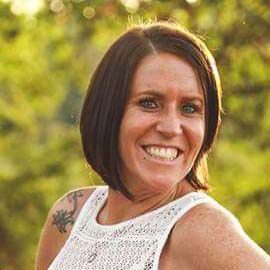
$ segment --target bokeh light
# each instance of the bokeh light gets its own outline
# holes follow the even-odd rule
[[[50,8],[53,12],[58,13],[62,11],[63,11],[63,10],[65,7],[64,2],[63,4],[62,0],[52,0],[50,4]]]
[[[120,0],[123,5],[124,5],[126,9],[129,13],[133,13],[137,11],[138,10],[140,5],[140,1],[138,0]]]
[[[93,7],[89,6],[88,6],[83,9],[83,13],[84,17],[88,19],[92,19],[95,15],[95,11]]]
[[[27,0],[23,1],[19,0],[2,0],[2,2],[9,3],[10,3],[10,9],[13,14],[18,15],[23,15],[21,14],[30,15],[34,15],[40,11],[44,6],[44,1],[42,0]]]

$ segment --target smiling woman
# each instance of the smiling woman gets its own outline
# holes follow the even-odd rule
[[[115,41],[102,59],[91,80],[82,109],[80,127],[83,149],[87,162],[103,178],[106,186],[87,187],[71,192],[55,203],[50,212],[40,240],[36,266],[38,270],[115,269],[158,270],[184,269],[193,270],[253,270],[270,269],[270,260],[267,254],[247,236],[234,216],[204,192],[209,190],[206,158],[216,136],[220,122],[221,102],[221,90],[219,77],[213,57],[202,41],[192,34],[176,25],[164,23],[150,23],[152,24],[132,27]]]
[[[204,102],[203,91],[196,72],[188,62],[182,58],[169,53],[162,52],[147,56],[143,59],[135,72],[131,89],[120,127],[119,142],[119,151],[121,159],[121,173],[132,194],[139,196],[147,192],[165,192],[171,189],[182,179],[189,173],[202,146],[205,129]]]
[[[217,132],[220,119],[221,103],[221,91],[219,78],[213,57],[207,48],[198,38],[186,31],[175,28],[171,26],[164,27],[160,24],[152,27],[135,27],[120,37],[111,47],[105,55],[93,76],[82,110],[81,119],[81,133],[85,157],[93,169],[100,174],[107,184],[116,190],[120,190],[128,199],[134,199],[133,195],[128,188],[121,174],[121,157],[119,152],[120,124],[125,117],[124,112],[130,107],[129,102],[134,103],[134,98],[131,99],[131,95],[138,94],[143,90],[144,94],[141,98],[146,98],[150,90],[156,98],[162,99],[172,96],[166,93],[171,85],[173,90],[183,90],[183,96],[178,98],[178,105],[186,109],[196,105],[201,104],[201,109],[204,116],[205,133],[203,137],[203,142],[186,176],[189,183],[196,189],[208,190],[206,160],[206,156],[213,142]],[[188,104],[195,99],[197,103]],[[169,66],[166,62],[171,61]],[[154,69],[155,65],[159,66]]]

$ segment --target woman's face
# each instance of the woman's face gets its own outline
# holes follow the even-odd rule
[[[197,75],[192,66],[185,60],[169,53],[162,52],[158,54],[148,56],[143,59],[140,64],[134,75],[131,91],[125,110],[120,127],[119,144],[119,149],[121,160],[121,170],[123,179],[127,185],[131,192],[147,193],[160,192],[170,189],[180,181],[184,179],[192,167],[202,145],[204,134],[205,125],[204,116],[204,105],[203,91]]]

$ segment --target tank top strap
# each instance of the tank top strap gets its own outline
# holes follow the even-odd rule
[[[191,209],[196,206],[200,204],[207,203],[214,204],[218,204],[217,202],[205,193],[203,192],[193,192],[189,194],[183,199],[175,203],[178,204],[179,204],[181,210],[176,214],[167,228],[167,231],[170,231],[177,221],[178,221]]]
[[[159,259],[163,248],[173,227],[175,226],[176,222],[180,220],[189,210],[196,206],[200,204],[208,203],[217,205],[219,203],[205,193],[200,191],[198,192],[192,192],[184,196],[184,198],[181,198],[175,201],[175,206],[180,210],[174,217],[166,228],[165,232],[161,235],[159,244],[157,250],[155,254],[154,265],[153,269],[157,270],[158,269]]]
[[[108,191],[108,186],[96,186],[95,190],[93,192],[86,201],[83,206],[76,220],[72,230],[70,234],[74,234],[79,228],[79,227],[83,227],[87,222],[87,221],[93,217],[98,210],[102,204],[105,197]]]

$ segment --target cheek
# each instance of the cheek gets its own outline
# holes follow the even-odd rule
[[[200,120],[201,121],[195,121],[197,122],[192,124],[194,125],[191,125],[190,133],[191,143],[191,147],[197,152],[199,151],[202,145],[204,139],[205,131],[205,126],[204,121]]]
[[[126,112],[123,118],[120,127],[119,140],[120,154],[123,150],[127,151],[127,148],[131,148],[133,146],[146,134],[153,124],[154,121],[152,117],[148,114],[143,113],[133,110],[131,110]]]
[[[132,138],[137,137],[141,137],[139,136],[144,135],[145,132],[151,128],[154,122],[154,117],[149,114],[136,111],[132,110],[134,111],[127,112],[124,116],[121,123],[120,128],[120,139],[130,139],[127,137],[131,136]]]

